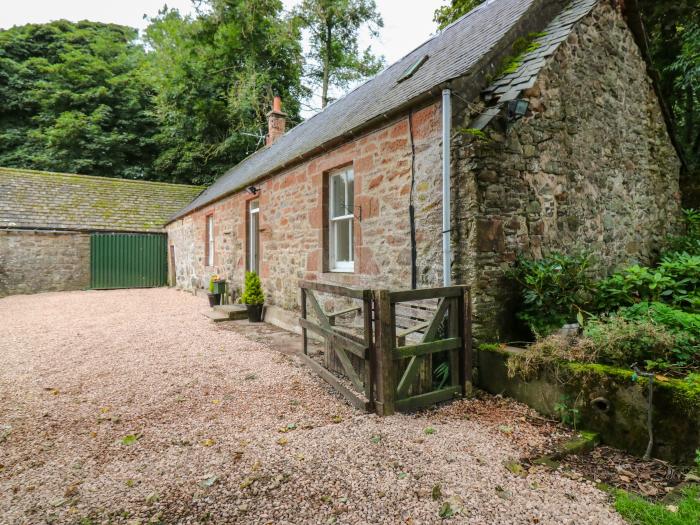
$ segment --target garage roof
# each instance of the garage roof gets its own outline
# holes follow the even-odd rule
[[[38,171],[0,167],[0,229],[14,228],[95,231],[144,232],[163,232],[162,227],[169,217],[197,196],[203,188],[195,186]]]

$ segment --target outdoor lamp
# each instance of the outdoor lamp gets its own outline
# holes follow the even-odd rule
[[[521,118],[525,116],[528,110],[529,106],[529,101],[524,99],[516,99],[508,102],[508,116],[509,120],[515,120]]]

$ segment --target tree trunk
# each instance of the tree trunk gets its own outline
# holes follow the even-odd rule
[[[331,63],[332,43],[332,25],[329,20],[326,25],[325,46],[325,55],[323,63],[323,73],[322,96],[322,108],[326,107],[328,103],[328,94]]]

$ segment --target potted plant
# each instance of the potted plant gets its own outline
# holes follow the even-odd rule
[[[208,297],[210,308],[220,304],[220,293],[216,293],[216,287],[217,289],[216,283],[218,280],[218,275],[213,275],[210,279],[209,284],[209,288]]]
[[[248,319],[251,322],[260,322],[262,319],[262,310],[264,302],[264,295],[259,276],[254,272],[246,272],[245,279],[245,287],[244,292],[241,297],[241,302],[246,305],[247,309]]]

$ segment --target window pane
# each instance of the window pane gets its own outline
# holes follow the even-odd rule
[[[331,193],[332,191],[331,200],[331,213],[333,218],[345,215],[347,214],[346,210],[345,195],[345,181],[342,173],[334,176],[331,179]]]
[[[336,255],[335,260],[337,262],[343,262],[352,261],[352,257],[350,247],[352,237],[351,228],[351,220],[347,219],[334,222]]]
[[[347,171],[347,206],[348,208],[346,214],[354,214],[354,174],[352,170]]]

